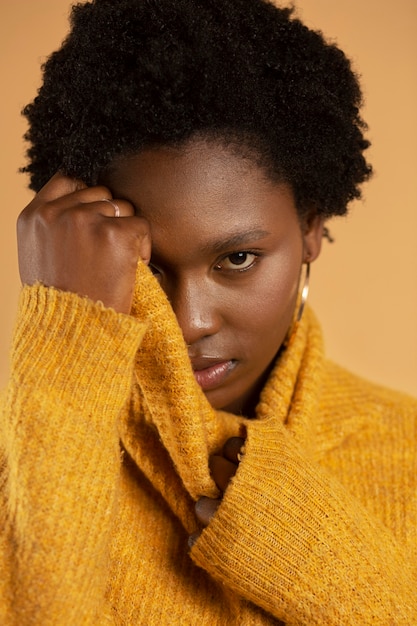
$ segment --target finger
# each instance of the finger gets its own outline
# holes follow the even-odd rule
[[[94,202],[94,208],[97,208],[100,214],[107,217],[116,218],[131,217],[135,215],[135,210],[132,204],[125,200],[103,197],[99,201]]]
[[[117,200],[113,199],[111,191],[106,187],[101,185],[97,186],[89,187],[81,180],[67,176],[58,171],[41,189],[27,208],[31,210],[35,209],[39,206],[52,203],[56,211],[60,211],[75,206],[79,203],[86,204],[90,204],[95,202],[104,201],[110,205],[107,210],[103,210],[103,214],[110,217],[120,216],[124,217],[134,215],[135,211],[133,206],[125,200]],[[113,203],[113,210],[109,209]]]
[[[237,464],[239,463],[243,454],[243,448],[245,443],[245,439],[241,437],[232,437],[225,442],[223,449],[223,455],[229,460]]]
[[[117,231],[117,226],[120,231],[129,231],[132,235],[133,233],[138,246],[138,257],[147,265],[149,265],[151,257],[152,247],[151,235],[149,222],[144,218],[135,215],[129,216],[126,214],[121,213],[122,218],[112,218],[112,225]]]
[[[225,491],[231,479],[235,475],[238,466],[234,463],[226,459],[222,456],[217,455],[213,455],[209,461],[209,465],[212,477],[215,482],[217,486],[221,491]]]
[[[36,198],[44,202],[50,202],[67,195],[87,188],[84,182],[78,179],[64,175],[60,172],[57,172],[41,189],[37,194]]]
[[[214,499],[206,497],[202,497],[195,503],[195,510],[197,518],[204,526],[207,526],[220,505],[222,499]]]
[[[113,208],[114,212],[114,217],[118,218],[121,217],[121,212],[119,204],[113,199],[105,198],[104,198],[100,201],[108,204]]]
[[[201,532],[195,532],[190,535],[188,539],[188,547],[191,549],[201,535]]]

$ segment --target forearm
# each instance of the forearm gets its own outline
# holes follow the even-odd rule
[[[291,435],[271,420],[266,421],[249,427],[245,455],[235,477],[227,489],[222,504],[208,526],[194,546],[191,554],[196,563],[239,594],[290,625],[391,624],[416,624],[417,602],[415,574],[405,552],[389,531],[335,480],[300,453]]]
[[[3,509],[6,513],[3,539],[4,599],[1,604],[6,612],[4,622],[12,624],[97,624],[107,620],[104,602],[109,538],[117,507],[120,454],[117,421],[129,395],[134,357],[144,330],[138,322],[81,298],[40,287],[25,290],[22,296],[19,321],[16,332],[11,381],[4,394],[1,424],[4,455]]]

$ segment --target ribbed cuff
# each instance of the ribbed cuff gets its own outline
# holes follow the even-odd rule
[[[289,624],[323,624],[327,625],[389,623],[407,624],[417,607],[410,565],[404,553],[386,528],[369,514],[341,485],[300,453],[293,435],[272,418],[249,424],[245,453],[237,472],[226,490],[222,504],[191,550],[194,562],[239,594]]]
[[[118,313],[86,298],[40,285],[23,287],[20,298],[12,354],[12,368],[14,381],[21,387],[26,387],[33,392],[48,388],[59,399],[60,395],[71,398],[73,405],[80,401],[87,410],[92,387],[99,385],[102,393],[94,395],[94,409],[114,409],[112,399],[118,404],[120,397],[126,397],[131,385],[134,358],[146,329],[146,325],[130,316]]]

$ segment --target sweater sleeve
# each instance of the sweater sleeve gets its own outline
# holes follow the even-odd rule
[[[386,624],[410,626],[417,623],[417,581],[412,557],[395,539],[390,531],[325,470],[301,453],[292,434],[283,426],[268,418],[257,424],[249,425],[245,452],[236,475],[229,485],[218,510],[191,550],[191,556],[198,565],[239,594],[290,626],[317,625],[324,626]]]
[[[0,425],[1,447],[1,468],[0,622],[9,626],[73,624],[94,626],[113,622],[105,599],[107,579],[106,573],[110,527],[116,511],[121,459],[117,426],[120,413],[127,401],[131,387],[134,358],[145,329],[140,322],[75,295],[38,286],[24,288],[21,297],[12,356],[11,379],[2,396]]]

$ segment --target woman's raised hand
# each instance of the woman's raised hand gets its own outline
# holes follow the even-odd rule
[[[210,472],[213,479],[221,493],[220,497],[215,499],[206,497],[202,497],[195,503],[195,511],[197,519],[203,527],[207,526],[220,505],[222,500],[223,494],[226,490],[230,481],[235,475],[242,457],[245,441],[245,437],[233,437],[228,439],[225,443],[221,454],[211,455],[209,462]],[[190,535],[188,543],[191,548],[201,533],[197,532]]]
[[[127,200],[113,199],[110,190],[104,186],[88,187],[82,182],[58,173],[44,186],[19,216],[17,228],[18,236],[18,251],[20,276],[23,284],[31,285],[37,282],[87,297],[123,313],[129,313],[133,297],[136,269],[139,258],[149,264],[151,252],[151,241],[149,225],[145,219],[135,216],[134,208]]]

